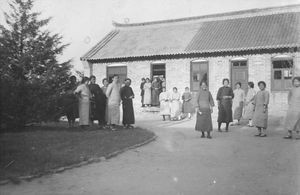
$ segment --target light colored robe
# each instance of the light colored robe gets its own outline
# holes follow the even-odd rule
[[[108,85],[106,92],[107,100],[108,110],[108,114],[107,123],[110,124],[114,124],[116,125],[120,123],[120,104],[121,100],[120,93],[120,89],[121,87],[119,83],[112,83]]]
[[[171,98],[171,118],[175,118],[179,116],[180,116],[181,112],[181,110],[180,105],[181,107],[180,99],[181,95],[180,97],[180,93],[176,92],[178,93],[174,93],[174,91],[171,95],[170,100]]]
[[[254,104],[253,104],[256,93],[256,92],[253,88],[249,88],[249,89],[246,96],[245,101],[245,105],[243,118],[249,120],[253,118],[253,112],[254,114],[253,108],[254,110]]]
[[[291,89],[288,96],[288,105],[289,105],[286,117],[285,128],[288,130],[293,131],[300,131],[300,87],[295,87]]]
[[[169,95],[170,96],[168,92],[161,92],[159,96],[160,106],[160,115],[170,115],[170,99]]]
[[[78,86],[74,92],[75,93],[79,93],[79,125],[89,125],[90,121],[90,96],[91,96],[89,88],[84,84],[82,84]]]

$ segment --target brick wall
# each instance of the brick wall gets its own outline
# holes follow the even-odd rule
[[[275,115],[284,116],[287,108],[287,92],[284,91],[280,92],[271,92],[271,63],[272,65],[271,57],[279,54],[264,54],[260,55],[254,55],[242,56],[248,59],[248,79],[255,83],[255,90],[258,91],[257,83],[262,80],[266,82],[268,91],[270,91],[270,114]],[[190,59],[163,60],[159,61],[166,64],[166,79],[167,91],[171,92],[173,87],[177,87],[179,92],[183,93],[186,86],[190,87],[190,62],[199,58],[192,58]],[[200,59],[208,60],[209,64],[209,88],[214,99],[215,99],[218,90],[222,85],[223,78],[230,78],[231,74],[230,67],[230,60],[236,57],[241,57],[239,56],[228,56],[224,57],[204,58]],[[132,79],[132,85],[135,95],[134,104],[136,110],[139,110],[141,105],[140,88],[139,88],[142,77],[150,77],[151,71],[151,63],[154,61],[137,61],[133,62],[124,62],[127,66],[127,76]],[[101,80],[106,77],[106,66],[110,64],[93,64],[93,73],[97,78],[97,83],[102,86]],[[300,75],[300,52],[292,54],[294,57],[295,75]]]

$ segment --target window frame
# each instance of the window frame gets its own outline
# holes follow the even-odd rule
[[[150,65],[150,77],[152,80],[154,75],[153,74],[153,70],[154,66],[159,65],[164,65],[164,72],[165,70],[164,78],[166,81],[166,63],[164,62],[159,62],[161,61],[157,62],[151,62]]]
[[[109,78],[109,73],[108,69],[111,68],[122,68],[120,67],[125,68],[126,68],[126,79],[128,76],[128,69],[127,65],[123,64],[115,64],[117,65],[111,64],[113,65],[107,65],[106,68],[106,78],[107,78],[109,83],[111,83],[110,79]],[[119,76],[121,75],[119,74],[118,74]]]
[[[283,92],[288,91],[292,88],[281,87],[285,84],[284,74],[284,70],[291,70],[292,74],[290,79],[287,79],[291,82],[294,77],[295,65],[295,61],[294,57],[293,57],[289,55],[281,55],[279,56],[275,56],[271,58],[271,91],[276,92]],[[274,64],[272,63],[275,61],[292,61],[292,67],[290,68],[274,68]],[[279,88],[275,88],[275,82],[274,75],[276,70],[281,70],[281,86],[279,90]],[[275,79],[278,80],[280,79]]]

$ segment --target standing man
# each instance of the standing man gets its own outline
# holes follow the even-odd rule
[[[141,94],[141,99],[142,107],[145,107],[144,100],[144,85],[146,82],[145,78],[143,78],[142,77],[140,86]]]
[[[135,123],[134,111],[133,106],[132,99],[134,98],[134,94],[132,88],[130,87],[131,83],[131,81],[128,77],[126,80],[125,78],[125,86],[121,88],[120,95],[121,95],[123,111],[123,124],[125,128],[135,128],[131,125]]]
[[[114,75],[112,79],[113,79],[112,83],[108,85],[108,87],[106,91],[106,95],[108,99],[107,98],[108,104],[108,118],[107,122],[110,127],[111,130],[116,130],[116,125],[118,125],[120,121],[120,104],[121,100],[120,93],[120,88],[119,77],[118,75]]]

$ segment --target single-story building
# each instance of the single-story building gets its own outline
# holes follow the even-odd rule
[[[140,107],[140,82],[142,77],[164,76],[166,80],[167,91],[177,86],[179,92],[183,92],[185,87],[189,87],[193,93],[198,90],[200,80],[204,78],[208,81],[209,88],[215,98],[217,91],[221,86],[223,78],[229,78],[233,87],[236,82],[242,82],[242,86],[246,91],[248,81],[253,81],[258,91],[257,82],[262,80],[266,82],[268,91],[270,91],[270,114],[284,114],[287,108],[287,97],[288,91],[291,86],[291,79],[295,76],[300,76],[300,4],[288,6],[246,10],[241,11],[169,20],[127,24],[114,23],[114,29],[97,44],[81,57],[86,75],[96,75],[99,84],[103,78],[110,77],[114,74],[119,74],[121,79],[127,77],[132,79],[132,87],[136,95],[135,104]]]

